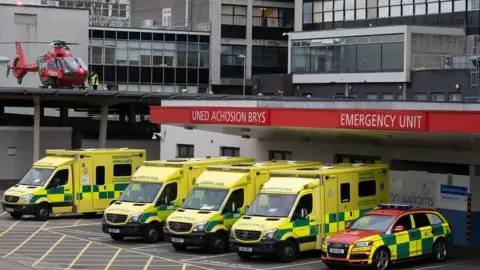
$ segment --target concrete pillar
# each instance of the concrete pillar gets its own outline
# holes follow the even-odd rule
[[[129,106],[128,115],[128,128],[132,131],[135,125],[136,119],[136,110],[135,105],[131,105]]]
[[[108,106],[106,105],[102,105],[101,107],[100,124],[99,131],[99,135],[98,148],[106,148],[107,133],[108,123]]]
[[[61,125],[64,126],[68,125],[69,109],[68,104],[62,104],[62,106],[60,108],[60,117]]]
[[[349,96],[349,84],[348,83],[346,84],[345,85],[344,95],[347,97]]]
[[[40,128],[42,111],[41,106],[40,98],[36,95],[34,98],[34,110],[33,141],[33,158],[34,162],[39,160],[40,158]]]

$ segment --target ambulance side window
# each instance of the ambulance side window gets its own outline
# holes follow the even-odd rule
[[[243,207],[244,202],[244,198],[245,194],[244,189],[237,189],[231,193],[230,197],[226,204],[224,208],[229,210],[230,212],[232,205],[232,203],[235,202],[235,207],[238,209]]]
[[[105,185],[105,167],[103,166],[97,166],[96,169],[95,175],[95,179],[96,183],[94,183],[98,186],[101,185]]]
[[[177,182],[176,182],[166,185],[160,197],[159,203],[162,204],[164,204],[165,198],[167,195],[170,202],[176,200],[178,195],[178,186]]]
[[[350,201],[350,184],[348,183],[344,183],[340,185],[341,194],[341,198],[340,198],[342,203],[346,203]]]
[[[364,197],[375,196],[376,194],[376,181],[374,180],[365,180],[367,181],[362,181],[358,183],[358,189],[359,197]]]
[[[127,176],[131,176],[132,174],[132,165],[130,164],[115,164],[113,167],[113,171],[114,176],[118,177]]]
[[[443,222],[441,218],[437,215],[433,213],[428,213],[427,215],[429,218],[432,225],[438,224],[442,224]]]
[[[301,217],[301,209],[306,209],[307,211],[307,215],[313,212],[313,198],[312,194],[307,194],[303,196],[302,196],[294,212],[294,217]]]
[[[69,171],[68,169],[58,170],[57,172],[52,179],[49,185],[49,188],[55,188],[57,187],[66,185],[68,183],[69,175]]]
[[[402,217],[396,222],[397,223],[393,226],[392,230],[393,229],[397,226],[404,226],[406,231],[407,230],[413,229],[412,228],[411,218],[410,215],[406,215]]]

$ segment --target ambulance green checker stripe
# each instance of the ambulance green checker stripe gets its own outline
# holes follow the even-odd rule
[[[238,219],[239,217],[235,217],[235,214],[239,214],[239,213],[225,213],[227,214],[223,215],[223,219],[222,220],[218,220],[210,221],[207,225],[205,229],[206,232],[208,232],[212,231],[215,226],[223,224],[225,220],[234,219]],[[239,216],[243,215],[244,214],[240,214],[241,215]]]
[[[44,194],[37,194],[33,195],[31,199],[30,198],[30,203],[35,203],[38,199],[45,198],[49,195],[59,195],[63,194],[65,195],[64,196],[63,201],[65,202],[69,202],[73,201],[73,196],[72,194],[64,194],[65,193],[64,186],[62,186],[60,187],[54,188],[46,190],[43,191]]]
[[[445,236],[448,242],[452,243],[452,235],[447,226],[443,226],[442,224],[436,224],[431,226],[432,228],[432,235],[429,237],[422,237],[422,231],[419,229],[415,229],[407,230],[408,234],[404,241],[399,241],[397,238],[398,234],[381,234],[380,236],[383,242],[383,245],[388,246],[392,250],[397,252],[391,255],[396,255],[396,259],[405,259],[409,258],[413,256],[410,250],[410,242],[415,241],[421,241],[421,247],[417,250],[422,254],[416,254],[419,255],[428,254],[433,252],[433,245],[436,239],[441,236]]]
[[[344,212],[333,213],[326,215],[326,219],[324,224],[323,225],[323,232],[329,234],[327,233],[332,233],[340,230],[337,225],[337,230],[332,230],[330,229],[331,225],[339,222],[343,222],[352,221],[357,218],[363,215],[367,212],[372,210],[375,208],[365,208],[363,209],[355,210]],[[345,213],[352,213],[352,215],[347,214]]]
[[[129,184],[114,184],[112,185],[105,185],[101,186],[95,185],[90,186],[88,185],[82,185],[82,191],[77,193],[76,194],[76,199],[79,200],[83,200],[83,194],[86,193],[92,193],[93,197],[95,193],[99,193],[99,198],[102,199],[114,199],[115,197],[115,192],[124,191],[128,185]],[[106,187],[107,188],[102,188],[102,187]],[[93,193],[92,191],[93,188]]]
[[[165,205],[161,205],[156,207],[151,211],[143,213],[143,214],[139,222],[141,223],[145,223],[149,218],[153,216],[157,216],[160,212],[164,212],[169,211],[173,212],[176,209],[172,208],[171,209],[167,208],[170,207]],[[169,206],[174,206],[173,203]],[[164,217],[166,218],[168,214]]]

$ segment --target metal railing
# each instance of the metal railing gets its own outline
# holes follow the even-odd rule
[[[169,21],[156,20],[150,19],[152,20],[133,18],[127,18],[107,16],[97,15],[90,15],[90,19],[89,23],[91,27],[106,27],[129,28],[151,29],[154,30],[170,30],[187,31],[210,32],[210,21],[205,21],[201,22],[199,21],[175,21],[167,20]]]

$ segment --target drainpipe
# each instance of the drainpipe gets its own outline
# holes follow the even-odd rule
[[[188,27],[189,25],[189,2],[190,2],[189,0],[185,0],[185,27]]]

